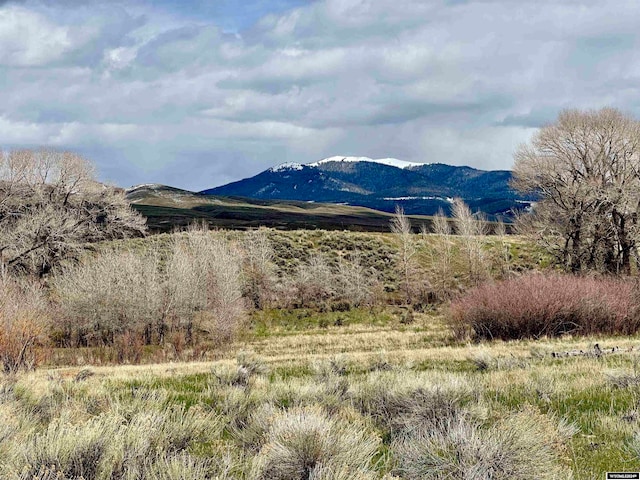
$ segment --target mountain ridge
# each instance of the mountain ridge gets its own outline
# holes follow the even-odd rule
[[[482,170],[466,166],[453,166],[442,163],[427,163],[409,162],[393,158],[372,159],[368,157],[334,156],[306,164],[290,162],[277,165],[248,178],[217,187],[203,190],[199,194],[206,195],[237,196],[258,199],[275,199],[345,204],[392,212],[399,203],[410,214],[432,215],[441,209],[449,214],[453,197],[460,197],[475,211],[481,211],[492,217],[513,215],[516,211],[529,208],[535,198],[521,195],[510,188],[511,172],[507,170]]]

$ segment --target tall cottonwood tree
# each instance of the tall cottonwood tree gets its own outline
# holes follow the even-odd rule
[[[521,146],[515,154],[513,186],[522,192],[538,194],[539,198],[532,214],[522,217],[521,227],[547,246],[567,269],[576,272],[587,269],[594,269],[607,272],[631,272],[632,257],[638,257],[640,194],[640,122],[612,107],[594,111],[567,110],[561,113],[555,123],[541,128],[528,144]]]
[[[138,235],[146,230],[144,218],[132,210],[123,192],[97,182],[90,162],[75,153],[41,149],[37,150],[16,150],[5,152],[0,151],[0,269],[44,275],[63,260],[77,254],[87,242]]]

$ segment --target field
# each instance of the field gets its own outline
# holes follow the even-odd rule
[[[34,441],[51,432],[51,420],[61,415],[69,432],[91,418],[107,418],[128,411],[155,410],[159,412],[175,406],[215,417],[215,426],[189,440],[187,450],[196,458],[214,457],[219,464],[210,466],[222,478],[249,478],[250,465],[265,447],[265,418],[252,418],[252,414],[277,417],[281,411],[302,411],[337,419],[345,425],[362,426],[375,441],[375,452],[365,470],[374,478],[399,471],[404,451],[399,445],[403,422],[418,423],[452,415],[463,415],[481,430],[496,428],[506,418],[534,418],[534,426],[544,425],[545,432],[528,431],[530,424],[516,425],[514,433],[524,445],[536,446],[537,434],[544,434],[543,442],[555,442],[556,454],[552,455],[557,477],[534,471],[516,478],[601,478],[607,470],[639,470],[640,464],[634,439],[640,418],[637,408],[640,383],[637,367],[640,338],[566,338],[555,340],[458,344],[452,339],[440,313],[417,314],[413,324],[401,324],[401,308],[307,316],[302,311],[280,316],[261,314],[253,318],[252,332],[216,361],[132,366],[79,367],[38,370],[15,380],[4,380],[1,408],[12,419],[3,428],[2,451],[23,450],[27,436]],[[552,352],[591,350],[596,341],[603,350],[617,348],[615,354],[553,358]],[[532,461],[528,468],[550,468]],[[385,418],[384,407],[394,412],[393,418]]]
[[[164,480],[190,479],[339,480],[392,479],[600,479],[609,470],[640,471],[640,336],[564,336],[531,340],[469,342],[457,338],[450,327],[447,303],[422,304],[420,308],[404,306],[394,263],[399,248],[391,234],[318,231],[286,232],[266,230],[280,275],[292,275],[316,254],[324,254],[329,266],[356,252],[364,266],[378,271],[387,301],[358,307],[333,304],[279,306],[250,310],[237,341],[197,353],[174,345],[146,345],[138,365],[115,365],[107,347],[57,348],[47,351],[38,369],[0,378],[0,477],[4,478],[49,480],[146,478]],[[547,267],[550,259],[523,238],[511,237],[507,243],[510,274]],[[164,259],[174,236],[160,235],[100,245],[94,254],[115,249],[136,252],[155,251]],[[417,261],[428,274],[438,236],[418,236]],[[485,237],[482,245],[496,278],[503,274],[496,267],[505,247],[498,237]],[[453,238],[455,280],[463,289],[465,280],[460,239]],[[230,242],[241,242],[243,232],[218,232]]]

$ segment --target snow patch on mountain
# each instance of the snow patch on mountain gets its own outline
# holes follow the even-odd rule
[[[141,184],[132,186],[124,191],[128,193],[141,189],[150,189],[154,190],[159,189],[164,187],[164,185],[156,183],[149,183],[145,184]]]
[[[305,167],[302,164],[293,162],[287,162],[276,166],[269,169],[271,172],[278,172],[296,170],[301,170]]]
[[[404,196],[400,197],[384,197],[383,199],[386,201],[401,201],[422,200],[438,200],[447,201],[444,198],[435,196]]]
[[[349,163],[358,162],[366,162],[382,164],[402,169],[427,165],[423,163],[411,162],[405,161],[393,158],[388,158],[374,159],[367,157],[343,156],[334,156],[327,158],[315,162],[306,164],[307,166],[314,167],[331,162],[345,162]]]

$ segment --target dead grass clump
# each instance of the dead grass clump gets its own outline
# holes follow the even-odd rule
[[[50,467],[52,466],[42,466],[38,472],[27,480],[67,480],[67,479],[62,472],[56,470],[56,466]]]
[[[640,327],[640,305],[635,284],[625,279],[580,277],[564,274],[531,274],[497,283],[480,285],[452,303],[449,316],[452,327],[459,338],[471,337],[475,339],[502,339],[539,338],[545,336],[557,336],[568,333],[583,335],[598,334],[634,334]]]
[[[88,368],[84,368],[78,372],[74,378],[74,382],[82,382],[95,375],[95,374],[92,370]]]
[[[494,358],[489,353],[485,351],[481,351],[469,357],[469,359],[476,369],[481,372],[486,371],[493,367],[496,363]]]
[[[367,470],[380,445],[380,439],[361,425],[352,424],[328,417],[319,408],[310,407],[281,413],[275,418],[267,437],[267,441],[256,458],[251,475],[256,480],[306,480],[322,473],[326,476],[326,472],[342,472],[340,476],[331,478],[345,478],[347,474],[353,475]]]

